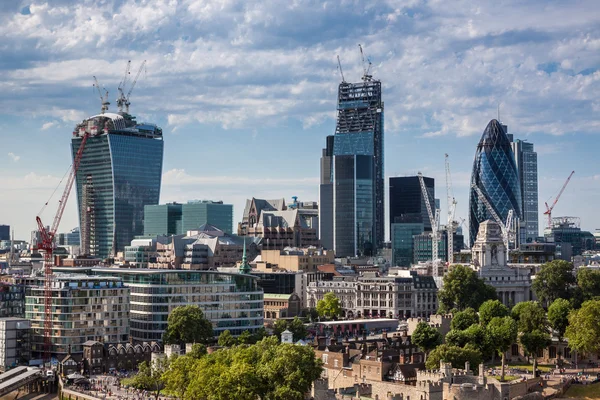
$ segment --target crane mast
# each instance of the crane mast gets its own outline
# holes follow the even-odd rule
[[[547,223],[547,227],[550,228],[552,227],[552,211],[564,191],[575,171],[572,171],[571,173],[563,185],[560,191],[550,207],[547,202],[545,202],[546,210],[543,214],[548,216]]]
[[[126,109],[126,113],[129,113],[129,109],[130,103],[129,99],[131,94],[134,89],[138,79],[140,75],[146,64],[146,60],[144,60],[137,73],[134,80],[133,81],[124,101],[124,104]]]
[[[448,215],[447,224],[447,234],[448,248],[447,252],[448,256],[448,263],[451,264],[454,262],[454,248],[453,239],[454,233],[459,225],[455,220],[455,214],[456,206],[457,202],[453,194],[450,170],[449,156],[445,153],[446,180],[447,198]]]
[[[505,247],[506,256],[508,261],[509,251],[509,246],[511,239],[514,235],[514,231],[513,227],[514,221],[514,212],[511,208],[508,213],[506,222],[503,222],[500,217],[493,208],[491,204],[485,195],[481,190],[476,184],[472,184],[471,186],[476,192],[480,201],[484,203],[488,211],[492,216],[496,223],[500,226],[502,233],[503,240]]]
[[[435,277],[439,275],[437,263],[439,262],[438,258],[439,236],[439,220],[440,216],[439,209],[436,209],[435,214],[432,209],[430,200],[428,192],[424,182],[423,176],[421,172],[419,172],[418,175],[419,182],[421,187],[422,195],[425,200],[426,207],[432,228],[432,257],[433,273]]]
[[[56,213],[52,224],[47,230],[42,222],[41,218],[37,215],[36,220],[41,237],[41,243],[38,247],[44,254],[44,274],[45,278],[44,287],[44,351],[43,356],[44,364],[50,360],[52,332],[52,267],[53,261],[54,239],[64,212],[68,198],[74,182],[83,155],[83,151],[90,133],[86,131],[83,137],[79,148],[74,159],[71,171],[70,173]]]

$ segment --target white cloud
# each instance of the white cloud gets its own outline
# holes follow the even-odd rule
[[[13,162],[17,162],[19,161],[21,157],[11,152],[8,153],[9,158],[11,158]]]
[[[50,121],[52,122],[47,122],[42,125],[41,130],[47,130],[56,126],[57,124],[57,122],[55,121]]]
[[[188,174],[184,169],[171,169],[163,174],[162,180],[162,184],[168,186],[214,185],[217,186],[245,185],[253,186],[258,185],[289,186],[303,185],[312,186],[318,185],[319,179],[314,177],[300,178],[273,178],[250,176],[252,177],[232,176],[214,176],[210,175],[206,176],[192,175]]]

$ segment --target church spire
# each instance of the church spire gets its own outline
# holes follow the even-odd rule
[[[246,242],[244,237],[243,242],[243,254],[242,261],[239,268],[239,272],[242,274],[247,274],[251,271],[251,267],[248,263],[247,261],[246,250]]]

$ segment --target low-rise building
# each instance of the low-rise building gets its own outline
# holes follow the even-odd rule
[[[271,324],[276,320],[282,318],[292,318],[300,315],[303,308],[301,297],[294,293],[290,294],[274,294],[264,293],[264,308],[265,316],[264,320],[265,324]]]
[[[19,365],[26,365],[31,358],[30,347],[30,342],[31,324],[29,320],[22,318],[6,317],[0,319],[0,371],[2,372]]]
[[[436,312],[438,307],[437,286],[432,276],[421,276],[412,271],[397,271],[397,275],[380,276],[376,273],[370,272],[357,277],[335,278],[331,281],[324,281],[312,282],[307,285],[307,306],[311,308],[316,307],[318,301],[322,299],[326,293],[333,292],[341,301],[344,316],[349,318],[374,317],[407,318],[414,316],[426,317]]]
[[[258,271],[265,271],[282,270],[293,271],[316,272],[318,266],[333,263],[335,259],[333,251],[329,250],[325,250],[318,248],[299,248],[287,247],[282,250],[262,250],[259,256],[252,262]]]

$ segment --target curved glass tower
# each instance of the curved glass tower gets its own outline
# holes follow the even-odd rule
[[[488,124],[477,146],[471,179],[471,184],[477,185],[485,195],[498,215],[505,221],[509,211],[513,210],[515,218],[521,218],[521,206],[522,202],[520,184],[515,161],[510,142],[505,129],[498,120],[493,119]],[[479,199],[475,190],[471,188],[469,202],[469,239],[472,246],[476,238],[480,222],[492,218],[485,205]]]

